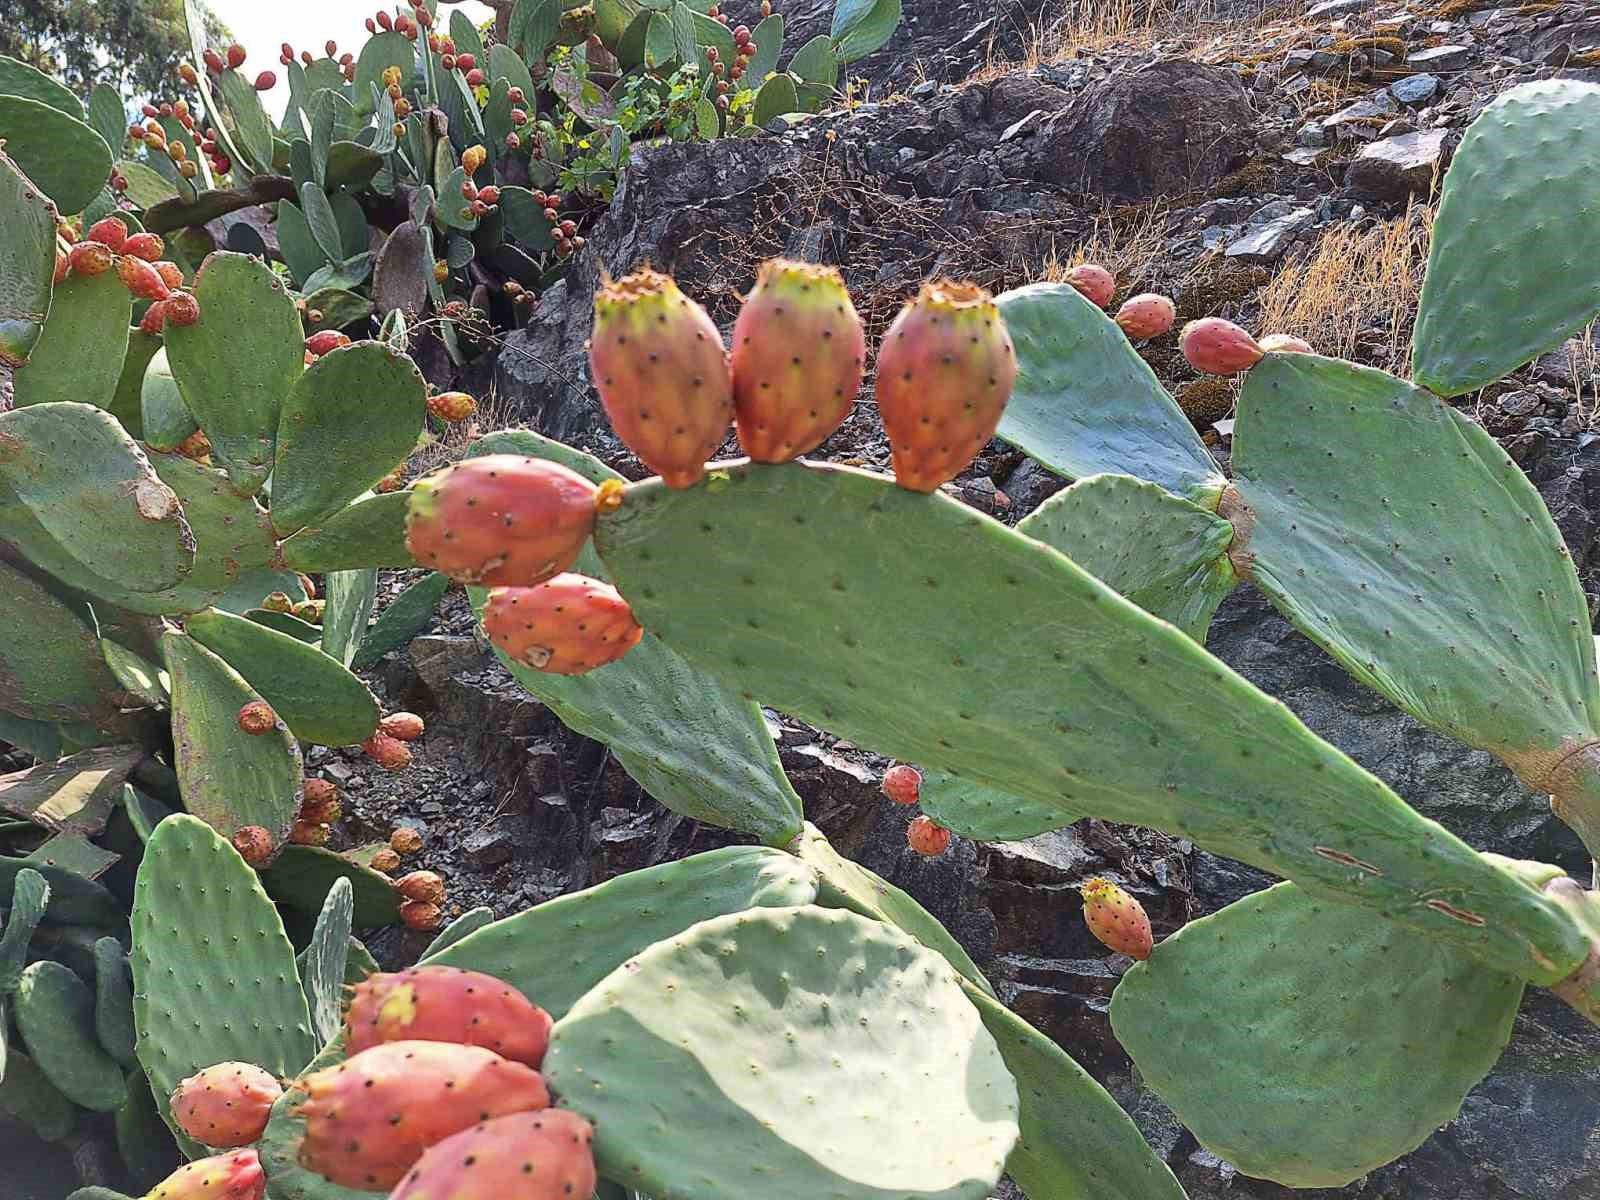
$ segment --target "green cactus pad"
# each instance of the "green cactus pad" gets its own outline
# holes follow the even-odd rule
[[[238,253],[218,252],[207,257],[193,290],[202,314],[194,325],[168,327],[165,336],[168,358],[186,405],[211,440],[213,457],[240,490],[253,493],[271,473],[281,404],[304,369],[303,335],[298,313],[281,280],[262,262]]]
[[[808,822],[791,850],[818,873],[819,887],[816,903],[823,907],[846,909],[872,919],[894,925],[944,957],[959,974],[986,994],[994,995],[994,989],[964,949],[942,924],[910,895],[864,867],[843,857],[817,828]]]
[[[115,1113],[115,1131],[118,1150],[133,1180],[136,1189],[150,1189],[178,1167],[182,1161],[172,1134],[164,1122],[142,1068],[128,1075],[128,1101]]]
[[[1212,508],[1226,481],[1190,423],[1115,322],[1068,284],[1040,283],[1006,292],[996,299],[1017,355],[1018,376],[997,434],[1069,479],[1116,472],[1148,480],[1179,496]]]
[[[375,1193],[344,1188],[301,1166],[297,1158],[305,1130],[305,1122],[295,1111],[308,1097],[291,1080],[285,1084],[285,1092],[274,1105],[269,1123],[257,1147],[271,1192],[272,1200],[374,1200]],[[304,1069],[302,1076],[335,1065],[345,1057],[341,1038],[327,1044]]]
[[[48,319],[25,365],[14,370],[15,402],[16,407],[62,401],[77,401],[109,409],[115,398],[128,343],[133,298],[114,271],[94,276],[70,275],[54,288]]]
[[[82,121],[49,104],[22,96],[0,94],[0,140],[5,142],[5,152],[56,205],[62,214],[78,213],[96,198],[105,184],[112,166],[111,151],[102,138]]]
[[[776,748],[757,705],[695,669],[675,651],[647,632],[641,641],[620,661],[580,676],[556,676],[532,670],[496,649],[502,662],[528,691],[549,706],[566,725],[611,747],[626,770],[656,799],[670,808],[698,820],[751,833],[770,845],[785,845],[801,832],[803,809],[779,762]],[[494,434],[473,444],[470,454],[512,453],[553,460],[597,482],[623,478],[593,458],[530,432]],[[585,547],[573,569],[588,576],[609,580],[612,574],[590,545]],[[469,588],[475,611],[480,613],[487,591]]]
[[[307,1000],[314,1034],[319,1043],[325,1044],[333,1040],[341,1031],[346,968],[349,957],[353,911],[353,890],[348,878],[338,878],[328,891],[307,949],[297,961],[300,976]]]
[[[185,403],[173,374],[164,345],[150,359],[140,383],[140,417],[146,443],[156,451],[172,451],[200,428]]]
[[[364,43],[357,59],[354,93],[357,114],[365,115],[373,112],[372,90],[374,86],[381,92],[385,86],[382,79],[385,70],[392,66],[400,68],[403,84],[409,84],[416,64],[416,47],[401,32],[389,31],[372,36]]]
[[[385,655],[407,645],[425,629],[435,614],[439,603],[449,589],[451,580],[436,572],[429,572],[409,585],[391,601],[368,630],[352,663],[355,670],[373,666]]]
[[[1358,908],[1316,900],[1291,884],[1280,884],[1182,928],[1123,978],[1111,1000],[1112,1027],[1147,1082],[1207,1148],[1246,1173],[1296,1187],[1339,1187],[1412,1150],[1456,1114],[1466,1093],[1492,1068],[1509,1038],[1524,984],[1439,941],[1418,939]]]
[[[1600,277],[1589,254],[1600,239],[1600,178],[1591,166],[1600,154],[1600,86],[1571,78],[1527,83],[1503,93],[1476,118],[1464,136],[1445,177],[1416,324],[1412,360],[1416,382],[1445,397],[1480,389],[1561,342],[1600,314]]]
[[[250,620],[312,646],[319,646],[322,634],[320,627],[286,613],[257,608],[251,608],[240,614]]]
[[[1310,733],[1283,704],[1264,695],[1175,628],[1146,614],[1050,549],[941,494],[920,495],[853,468],[795,464],[718,466],[693,488],[669,491],[658,479],[630,487],[620,508],[599,518],[595,542],[639,619],[672,647],[727,683],[788,713],[905,761],[935,767],[1078,814],[1162,828],[1205,847],[1365,905],[1543,983],[1563,977],[1588,954],[1580,930],[1544,896],[1483,860],[1439,825],[1418,816],[1369,773]],[[871,529],[870,539],[840,538],[840,529]],[[1029,664],[1026,671],[995,670],[1007,660]]]
[[[366,634],[376,598],[377,570],[348,570],[329,572],[325,577],[326,606],[323,618],[321,648],[325,655],[346,666],[350,665]]]
[[[133,1018],[131,984],[126,952],[120,940],[110,936],[97,939],[94,947],[95,973],[94,1023],[98,1044],[124,1068],[135,1069],[139,1066],[136,1051],[136,1035]]]
[[[0,709],[35,720],[98,722],[112,716],[123,691],[101,655],[98,640],[86,610],[79,604],[61,599],[19,570],[0,560],[0,610],[7,614],[0,626]]]
[[[240,730],[237,715],[244,705],[260,698],[237,672],[193,638],[171,630],[162,636],[161,649],[172,683],[172,726],[177,770],[186,807],[228,839],[245,826],[262,826],[272,835],[275,846],[284,840],[295,818],[302,794],[302,767],[300,750],[283,725],[258,736]]]
[[[315,647],[245,618],[214,609],[189,616],[184,628],[197,641],[227,662],[274,710],[296,737],[308,742],[332,746],[355,745],[374,733],[381,714],[377,700],[361,680]]]
[[[1153,1152],[1134,1123],[1103,1088],[1077,1062],[1027,1022],[969,984],[966,989],[1018,1084],[1021,1137],[1005,1167],[1029,1200],[1185,1200],[1185,1192],[1165,1163]]]
[[[412,360],[382,343],[370,340],[339,348],[319,358],[299,379],[284,402],[279,428],[271,511],[276,529],[284,536],[332,516],[383,477],[414,450],[425,423],[427,385]]]
[[[29,945],[47,909],[50,895],[49,885],[37,869],[24,867],[17,874],[4,920],[0,922],[0,998],[15,990],[27,961]],[[0,1039],[4,1038],[3,1021],[0,1021]]]
[[[56,241],[56,215],[49,200],[8,156],[0,151],[0,365],[15,366],[25,363],[41,332],[51,301]]]
[[[224,103],[228,127],[238,146],[247,156],[246,165],[252,166],[257,174],[268,173],[274,160],[272,127],[253,84],[235,69],[221,71],[215,78],[216,87]]]
[[[956,834],[979,841],[990,842],[1022,839],[1072,824],[1082,816],[1062,805],[1061,798],[1048,802],[1021,796],[935,768],[922,768],[923,781],[920,789],[919,804],[924,813]]]
[[[84,106],[74,93],[40,70],[15,58],[0,55],[0,94],[26,97],[49,105],[81,121],[85,117]],[[125,137],[125,131],[119,128],[119,132]]]
[[[144,454],[109,413],[87,404],[46,403],[0,413],[0,493],[10,492],[32,518],[26,537],[21,523],[6,522],[7,536],[32,560],[40,530],[58,545],[43,548],[44,555],[68,555],[84,569],[136,592],[153,592],[169,587],[190,573],[194,560],[194,539],[175,493],[157,478]]]
[[[419,961],[426,961],[493,922],[493,910],[486,906],[479,906],[464,913],[442,929],[420,957]]]
[[[123,906],[101,884],[70,871],[24,858],[0,857],[0,909],[9,908],[13,903],[18,879],[30,871],[38,872],[49,886],[48,901],[43,919],[44,926],[84,926],[103,930],[116,929],[125,922]]]
[[[107,408],[136,440],[147,441],[143,423],[142,394],[145,375],[154,356],[162,350],[161,337],[135,328],[130,330],[127,350],[116,386]]]
[[[0,1077],[0,1111],[25,1124],[44,1142],[59,1142],[71,1134],[77,1123],[78,1111],[73,1102],[61,1093],[31,1058],[12,1047],[7,1051],[4,1075]]]
[[[394,923],[398,917],[398,899],[391,882],[386,876],[326,848],[290,844],[285,846],[271,867],[261,873],[262,883],[270,897],[287,907],[311,915],[321,911],[331,890],[343,879],[353,888],[353,921],[356,928],[367,929]]]
[[[182,1079],[220,1061],[248,1061],[282,1077],[296,1074],[317,1050],[295,965],[294,954],[277,913],[252,871],[227,842],[200,820],[180,813],[162,822],[147,845],[136,886],[132,920],[134,1001],[139,1057],[165,1117],[166,1100]]]
[[[694,855],[684,860],[626,874],[585,891],[559,897],[482,928],[430,958],[430,963],[485,972],[512,984],[556,1018],[563,1016],[587,991],[633,955],[704,920],[757,907],[786,907],[808,904],[817,898],[817,875],[810,866],[781,851],[757,847],[730,847]]]
[[[165,673],[141,655],[107,638],[101,638],[100,647],[104,659],[121,686],[140,701],[151,707],[165,707],[170,699]]]
[[[804,907],[753,910],[704,921],[632,958],[596,985],[555,1025],[543,1070],[563,1104],[595,1122],[595,1162],[605,1176],[666,1200],[812,1200],[819,1195],[849,1196],[852,1200],[983,1199],[998,1180],[1017,1136],[1017,1086],[948,963],[895,927],[844,911]]]
[[[14,996],[15,1019],[31,1057],[55,1086],[73,1102],[92,1111],[111,1112],[127,1099],[123,1071],[95,1039],[94,997],[88,987],[69,969],[54,961],[38,961],[23,971]]]
[[[1584,595],[1560,532],[1527,477],[1482,427],[1422,390],[1378,371],[1308,354],[1271,355],[1251,371],[1241,397],[1233,454],[1236,484],[1255,516],[1248,542],[1255,582],[1294,623],[1361,680],[1433,728],[1526,767],[1537,785],[1539,759],[1548,768],[1566,739],[1589,740],[1600,716],[1594,649]]]
[[[366,497],[333,514],[319,525],[302,529],[281,543],[281,557],[287,566],[297,570],[317,573],[378,567],[418,567],[406,546],[404,525],[409,495],[402,491]]]

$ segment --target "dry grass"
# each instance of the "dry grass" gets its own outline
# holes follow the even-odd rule
[[[1161,205],[1142,208],[1117,210],[1097,216],[1090,235],[1065,252],[1052,248],[1032,281],[1063,282],[1073,267],[1086,262],[1098,263],[1112,271],[1118,282],[1118,295],[1154,290],[1164,292],[1173,291],[1173,282],[1160,278],[1155,265],[1164,255],[1167,246],[1166,211]]]
[[[1403,215],[1364,229],[1349,225],[1329,226],[1311,253],[1286,265],[1254,298],[1260,310],[1258,333],[1286,333],[1302,337],[1323,354],[1369,362],[1401,375],[1407,372],[1409,336],[1426,261],[1433,216],[1432,208],[1414,202]]]

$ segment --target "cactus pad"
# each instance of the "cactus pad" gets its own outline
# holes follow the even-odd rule
[[[0,923],[0,997],[14,992],[27,960],[30,942],[44,916],[48,905],[50,889],[42,874],[35,869],[25,867],[18,871],[4,919]],[[4,1037],[4,1029],[0,1026],[0,1042]]]
[[[351,665],[356,669],[370,667],[390,652],[405,647],[427,627],[451,583],[447,577],[435,572],[429,572],[407,586],[389,603],[368,630]]]
[[[55,1142],[66,1138],[77,1124],[78,1110],[70,1100],[59,1091],[32,1059],[13,1047],[7,1051],[4,1076],[0,1076],[0,1111],[27,1125],[44,1142]]]
[[[600,515],[595,542],[639,619],[672,648],[753,698],[908,762],[938,768],[1075,813],[1161,828],[1228,855],[1377,909],[1541,983],[1566,975],[1588,953],[1581,932],[1556,904],[1484,860],[1435,823],[1419,817],[1378,781],[1178,630],[1142,612],[1056,552],[942,495],[913,495],[883,477],[844,467],[792,464],[715,466],[701,485],[671,492],[657,480],[631,486],[618,510]],[[870,529],[870,538],[841,539],[840,529]],[[1025,672],[994,669],[1008,660],[1029,664]]]
[[[1567,78],[1527,83],[1501,94],[1476,118],[1464,136],[1445,177],[1417,319],[1413,352],[1413,373],[1418,383],[1448,398],[1482,388],[1556,345],[1600,314],[1600,273],[1594,269],[1591,250],[1600,239],[1600,179],[1591,166],[1600,154],[1600,85]]]
[[[61,599],[16,568],[0,560],[0,608],[7,614],[0,626],[0,710],[37,720],[99,722],[113,716],[122,689],[104,660],[89,614],[82,605]]]
[[[376,598],[377,570],[369,569],[331,571],[325,577],[326,606],[322,628],[321,649],[324,655],[345,666],[350,664],[365,637]]]
[[[97,940],[94,947],[95,977],[94,1021],[98,1044],[123,1067],[137,1070],[136,1039],[132,1010],[132,991],[126,952],[118,938],[108,936]]]
[[[398,914],[398,902],[391,881],[384,875],[325,848],[291,844],[286,846],[270,868],[262,872],[262,883],[271,897],[287,907],[309,915],[319,913],[326,903],[326,898],[340,881],[346,881],[352,886],[353,922],[356,928],[367,929],[394,923]]]
[[[145,442],[152,450],[173,451],[200,428],[184,401],[173,374],[164,345],[150,357],[140,383],[140,419]]]
[[[48,318],[25,366],[15,369],[15,406],[20,407],[49,402],[74,401],[109,409],[115,398],[130,335],[132,297],[114,271],[92,276],[70,275],[54,288]]]
[[[1156,947],[1150,959],[1129,971],[1115,991],[1110,1012],[1114,1031],[1150,1085],[1208,1149],[1245,1172],[1299,1188],[1340,1187],[1412,1149],[1455,1115],[1465,1095],[1493,1066],[1509,1038],[1524,984],[1436,940],[1418,939],[1360,909],[1316,900],[1291,884],[1280,884],[1187,925]]]
[[[99,195],[109,176],[112,164],[111,151],[102,138],[84,122],[49,104],[22,96],[0,94],[0,141],[5,142],[5,152],[55,204],[62,214],[79,213]]]
[[[56,215],[49,200],[8,156],[0,150],[0,366],[16,366],[26,361],[41,332],[51,301],[54,263]]]
[[[896,928],[843,911],[804,907],[753,910],[707,920],[644,951],[598,983],[555,1026],[543,1069],[564,1105],[595,1122],[595,1159],[603,1174],[660,1198],[810,1200],[819,1195],[845,1195],[862,1200],[980,1200],[989,1195],[1017,1138],[1017,1086],[948,963]]]
[[[317,573],[378,567],[413,568],[418,566],[405,544],[405,519],[409,498],[408,492],[401,491],[365,497],[331,515],[316,526],[302,529],[281,543],[281,554],[285,565],[297,570]]]
[[[1075,479],[1108,472],[1126,474],[1152,481],[1180,497],[1212,505],[1226,482],[1192,426],[1114,321],[1068,284],[1041,283],[1009,291],[996,299],[1017,354],[1018,377],[997,434],[1062,475]]]
[[[122,1069],[97,1042],[94,1019],[94,995],[78,976],[60,963],[46,960],[33,963],[22,974],[14,997],[16,1022],[31,1056],[57,1089],[79,1106],[100,1112],[114,1111],[126,1100],[126,1087]]]
[[[313,1031],[319,1043],[326,1044],[339,1035],[342,1027],[346,966],[349,959],[353,910],[353,890],[348,878],[338,878],[328,892],[306,950],[297,962],[310,1013]]]

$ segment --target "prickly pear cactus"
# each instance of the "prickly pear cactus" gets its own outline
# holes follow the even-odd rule
[[[0,365],[16,367],[26,362],[41,333],[51,299],[54,264],[56,213],[48,197],[29,179],[11,158],[0,151]]]

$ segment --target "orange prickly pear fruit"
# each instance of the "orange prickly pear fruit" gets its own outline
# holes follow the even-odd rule
[[[160,261],[165,249],[163,239],[157,234],[145,232],[128,235],[122,246],[121,253],[139,258],[151,263]]]
[[[390,847],[397,855],[407,855],[417,853],[422,848],[423,840],[421,834],[414,829],[406,827],[399,827],[392,832],[389,841]]]
[[[139,327],[141,331],[151,334],[160,334],[163,330],[167,317],[168,301],[158,301],[152,303],[146,310],[140,321]]]
[[[273,843],[271,835],[263,826],[245,826],[238,830],[231,839],[233,846],[247,864],[253,867],[263,865],[272,857]]]
[[[1148,959],[1154,945],[1150,922],[1141,904],[1120,886],[1108,880],[1096,877],[1088,881],[1080,890],[1084,900],[1084,919],[1091,933],[1110,949],[1139,960]]]
[[[420,870],[409,873],[395,882],[395,888],[405,900],[436,904],[442,902],[445,896],[444,879],[435,872],[424,870]],[[443,1039],[447,1040],[472,1040],[470,1039]],[[473,1044],[486,1044],[477,1041]]]
[[[262,1200],[265,1194],[266,1179],[256,1149],[241,1149],[188,1163],[179,1168],[147,1193],[142,1200]]]
[[[400,864],[399,855],[393,850],[386,847],[374,852],[368,864],[372,869],[381,873],[387,874],[398,868]]]
[[[166,301],[171,293],[171,289],[153,265],[140,258],[124,255],[117,260],[118,275],[127,289],[135,298],[154,301]]]
[[[994,435],[1018,371],[1011,341],[990,294],[974,285],[939,281],[925,284],[916,298],[904,307],[884,336],[877,362],[877,402],[889,440],[897,484],[912,491],[930,492],[962,471]]]
[[[515,1197],[519,1200],[592,1200],[598,1178],[592,1149],[593,1129],[584,1118],[563,1109],[507,1115],[473,1126],[429,1148],[390,1196],[390,1200],[492,1200]]]
[[[1097,264],[1084,263],[1072,268],[1067,277],[1068,283],[1098,307],[1106,309],[1113,299],[1116,287],[1115,277],[1110,270]]]
[[[120,250],[128,235],[128,229],[119,218],[107,216],[91,225],[85,235],[85,241],[99,242],[107,246],[114,252]]]
[[[643,632],[625,599],[609,584],[574,573],[565,573],[535,587],[503,587],[490,590],[482,622],[491,642],[516,662],[546,673],[580,675],[621,658],[640,640]]]
[[[326,354],[335,349],[350,345],[352,340],[345,334],[336,330],[325,330],[314,333],[305,339],[306,350],[312,355],[319,356]]]
[[[1204,374],[1231,375],[1246,371],[1263,357],[1263,349],[1246,330],[1234,323],[1216,316],[1189,322],[1184,328],[1180,340],[1180,349],[1191,367]]]
[[[486,974],[444,966],[420,966],[394,974],[375,973],[356,986],[345,1020],[347,1052],[356,1054],[372,1045],[402,1040],[440,1041],[480,1046],[536,1069],[543,1062],[552,1026],[552,1017],[509,984]],[[436,904],[442,897],[442,880],[429,895],[413,895],[418,875],[439,879],[430,872],[415,872],[396,882],[397,890],[407,899]]]
[[[1132,297],[1121,306],[1115,318],[1116,322],[1130,339],[1147,339],[1163,335],[1171,329],[1176,319],[1176,306],[1168,296],[1152,293],[1146,293]]]
[[[913,850],[924,856],[935,857],[943,853],[949,847],[952,837],[950,830],[939,825],[927,816],[919,816],[910,823],[907,832],[908,843]]]
[[[412,754],[404,742],[380,732],[376,732],[361,744],[361,748],[377,763],[386,770],[395,771],[404,769],[412,763]]]
[[[885,774],[879,790],[893,802],[904,805],[915,805],[919,800],[922,777],[920,771],[907,764],[895,764]]]
[[[304,793],[297,820],[314,825],[328,825],[342,818],[342,807],[337,786],[330,781],[318,778],[307,778],[304,784]]]
[[[71,246],[67,256],[72,273],[86,276],[101,274],[113,267],[116,260],[115,254],[107,244],[93,241],[81,241]]]
[[[434,395],[428,398],[427,405],[430,412],[442,421],[453,422],[464,420],[476,410],[476,400],[466,392],[451,391]]]
[[[839,272],[835,268],[772,259],[761,266],[756,286],[743,303],[734,328],[731,364],[737,433],[742,448],[756,462],[786,462],[819,446],[847,416],[861,385],[866,349],[864,329]]]
[[[259,1139],[267,1124],[272,1106],[282,1094],[282,1088],[271,1074],[258,1066],[243,1062],[223,1062],[206,1068],[180,1082],[170,1098],[170,1107],[174,1120],[187,1135],[206,1146],[228,1148],[247,1146]]]
[[[381,732],[389,736],[405,742],[415,741],[423,735],[425,728],[424,720],[415,714],[407,712],[392,713],[382,718],[378,727]]]
[[[730,369],[719,331],[705,310],[681,292],[671,277],[646,269],[619,280],[607,281],[597,295],[589,356],[594,382],[614,429],[625,444],[671,488],[690,487],[704,475],[704,465],[724,440],[734,410]]]
[[[173,290],[164,303],[164,321],[175,326],[189,326],[194,324],[200,319],[200,308],[197,298],[191,293],[181,290]]]
[[[250,701],[242,706],[237,715],[237,722],[240,729],[249,734],[258,736],[270,732],[276,726],[277,716],[271,707],[263,701]]]
[[[291,844],[309,846],[325,846],[330,839],[331,831],[328,825],[297,820],[291,828],[288,839]]]
[[[1314,353],[1313,347],[1306,341],[1296,336],[1285,334],[1270,334],[1260,339],[1259,346],[1264,353]]]

